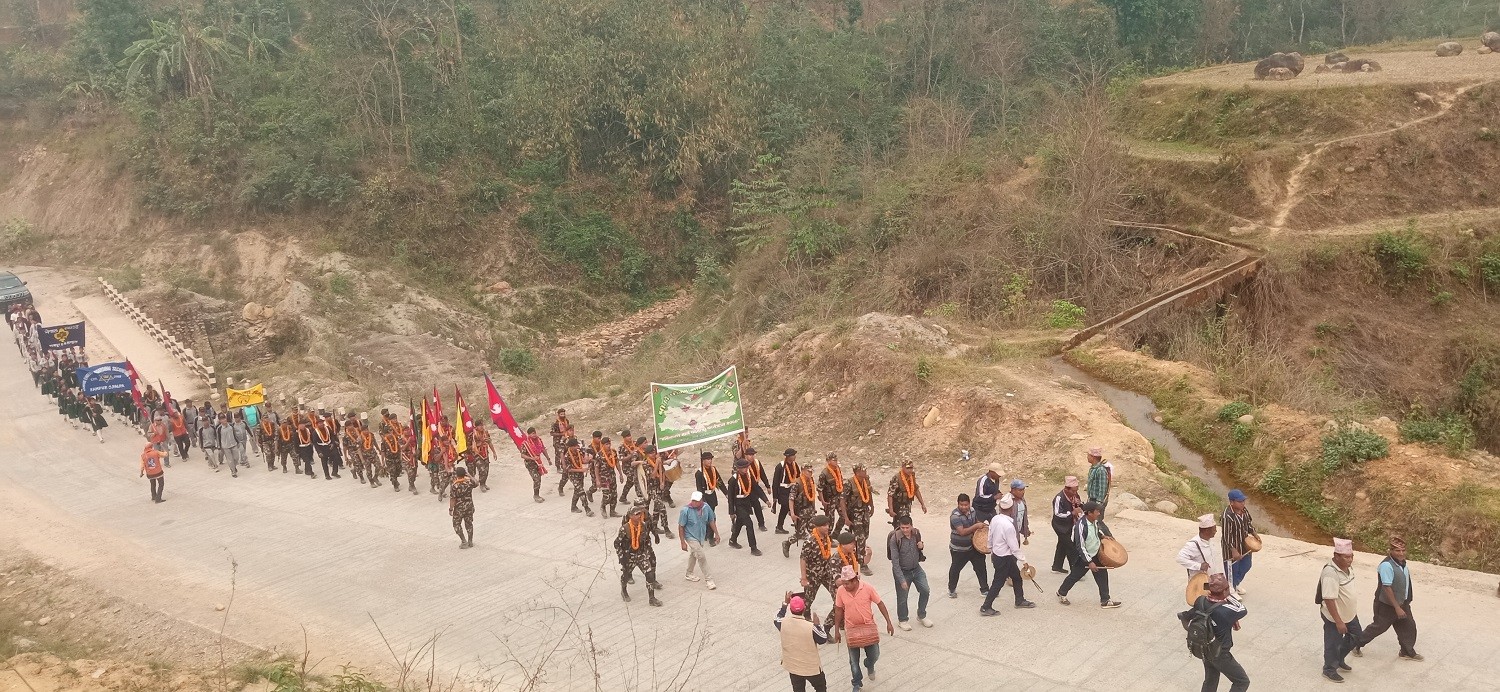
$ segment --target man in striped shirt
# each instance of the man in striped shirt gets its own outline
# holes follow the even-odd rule
[[[1229,577],[1232,591],[1236,597],[1242,599],[1245,595],[1241,583],[1252,567],[1252,554],[1246,548],[1245,542],[1247,537],[1253,535],[1258,536],[1253,527],[1253,519],[1245,504],[1247,497],[1240,489],[1233,489],[1228,494],[1229,506],[1224,510],[1221,521],[1222,528],[1221,539],[1222,554],[1226,562],[1224,571]]]

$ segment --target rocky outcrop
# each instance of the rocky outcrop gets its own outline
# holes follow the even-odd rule
[[[1450,41],[1439,44],[1436,48],[1436,55],[1439,57],[1452,57],[1460,55],[1463,51],[1463,45],[1457,42]]]

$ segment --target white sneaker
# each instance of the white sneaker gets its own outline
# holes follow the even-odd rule
[[[1243,600],[1246,594],[1243,590],[1239,589],[1235,589],[1234,592],[1237,599]]]
[[[702,579],[698,576],[691,573],[687,573],[684,577],[686,581],[693,582],[697,582]]]
[[[925,628],[932,628],[934,625],[929,619],[925,618],[919,618],[919,623]]]
[[[716,586],[714,582],[710,579],[706,583],[708,590],[715,590]]]
[[[1246,589],[1241,585],[1234,587],[1237,592],[1243,597],[1246,593]]]
[[[898,626],[901,630],[906,631],[910,631],[913,629],[907,621],[900,621]]]

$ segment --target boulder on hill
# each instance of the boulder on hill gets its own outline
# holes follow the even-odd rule
[[[1482,35],[1481,42],[1484,46],[1489,48],[1492,52],[1496,51],[1500,51],[1500,32],[1490,31]]]
[[[1300,75],[1305,66],[1304,57],[1299,53],[1278,53],[1259,61],[1255,67],[1255,73],[1256,79],[1268,79],[1271,69],[1282,68],[1289,70],[1293,77]]]
[[[1294,79],[1296,75],[1294,75],[1290,69],[1282,67],[1278,67],[1270,69],[1266,79],[1276,81],[1280,81]]]
[[[1354,59],[1344,63],[1344,67],[1343,71],[1351,73],[1358,72],[1378,72],[1382,69],[1379,63],[1375,61],[1361,58],[1362,59]]]
[[[1339,63],[1348,62],[1348,57],[1341,52],[1335,52],[1325,55],[1324,62],[1325,65],[1334,65]]]
[[[1463,51],[1463,45],[1457,42],[1450,41],[1441,43],[1436,47],[1436,55],[1439,57],[1452,57],[1460,55]]]

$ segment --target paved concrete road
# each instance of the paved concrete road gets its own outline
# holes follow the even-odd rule
[[[647,608],[643,585],[633,586],[634,603],[619,601],[617,568],[608,548],[619,523],[570,514],[552,485],[546,504],[534,504],[514,453],[504,453],[492,477],[494,491],[477,497],[476,550],[459,551],[443,505],[434,496],[363,487],[351,481],[268,473],[258,461],[237,479],[209,470],[201,460],[175,461],[166,478],[167,504],[153,505],[136,469],[141,440],[112,426],[103,445],[67,426],[35,390],[11,346],[0,351],[0,538],[177,617],[218,630],[234,576],[226,635],[246,641],[301,652],[304,633],[323,671],[344,660],[371,665],[409,657],[437,634],[437,670],[488,678],[511,690],[540,670],[541,690],[784,690],[771,618],[783,592],[796,586],[796,565],[771,547],[759,559],[723,545],[710,550],[719,591],[681,580],[686,556],[670,541],[658,547],[666,607]],[[1098,610],[1091,579],[1076,588],[1070,608],[1027,585],[1037,610],[1013,611],[1003,595],[1000,617],[980,618],[974,577],[965,575],[957,601],[946,598],[945,506],[916,520],[928,536],[935,628],[885,637],[875,690],[951,690],[984,683],[1016,689],[1187,690],[1199,685],[1201,665],[1186,653],[1174,613],[1182,608],[1183,576],[1171,559],[1193,525],[1158,514],[1127,512],[1110,525],[1132,552],[1130,565],[1113,573],[1114,596],[1126,605],[1115,611]],[[1493,576],[1414,564],[1424,664],[1397,662],[1393,634],[1375,643],[1350,677],[1356,689],[1495,690],[1492,651],[1500,641]],[[1311,601],[1314,581],[1329,548],[1270,538],[1248,582],[1250,614],[1234,648],[1260,690],[1320,688],[1320,622]],[[1054,540],[1044,527],[1028,549],[1044,586],[1055,590],[1061,578],[1046,572]],[[823,656],[834,690],[846,689],[848,674],[844,650],[829,645]],[[888,561],[876,560],[874,583],[895,611]],[[1359,592],[1373,592],[1375,556],[1359,556]],[[133,645],[150,654],[150,638]]]

